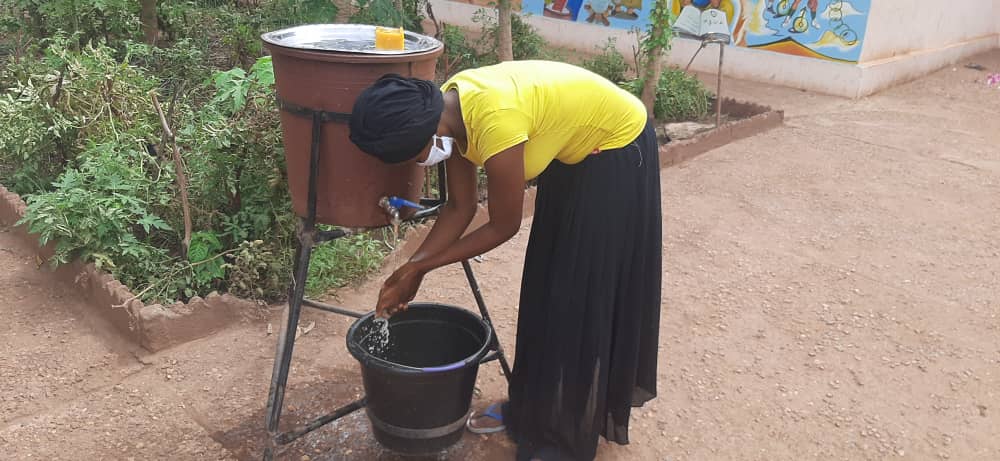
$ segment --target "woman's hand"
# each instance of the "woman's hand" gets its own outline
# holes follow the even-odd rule
[[[407,303],[415,297],[425,273],[415,263],[406,263],[395,271],[384,283],[380,291],[379,298],[376,308],[376,316],[382,318],[388,318],[406,309]]]

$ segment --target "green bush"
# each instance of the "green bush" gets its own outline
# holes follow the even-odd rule
[[[76,126],[73,119],[67,117],[49,105],[45,86],[39,87],[31,79],[24,82],[15,82],[15,86],[0,96],[0,168],[0,181],[15,192],[22,195],[44,190],[59,174],[67,161],[65,154],[68,145],[75,141]]]
[[[520,14],[511,14],[512,46],[514,60],[523,60],[545,58],[547,53],[545,40],[534,27],[524,21]],[[481,36],[477,44],[483,52],[481,56],[481,65],[487,65],[499,62],[498,47],[499,27],[495,9],[479,9],[474,13],[473,22],[480,24]]]
[[[196,86],[207,80],[212,73],[212,68],[206,64],[208,59],[204,47],[191,38],[183,38],[167,47],[152,46],[142,43],[129,41],[125,43],[127,54],[125,61],[144,70],[149,74],[158,76],[160,81],[166,86],[172,88],[177,88],[182,84]]]
[[[654,115],[657,120],[668,122],[700,120],[707,116],[710,108],[712,95],[697,78],[678,69],[664,69],[657,86],[656,97],[654,104]],[[640,79],[633,79],[620,85],[637,96],[641,93],[642,86]]]
[[[38,234],[43,245],[50,241],[57,240],[53,262],[57,264],[65,263],[77,257],[90,261],[119,275],[147,262],[162,263],[166,256],[156,248],[156,243],[174,240],[173,236],[166,234],[174,229],[155,211],[169,203],[172,197],[166,186],[167,182],[152,180],[146,166],[148,155],[138,140],[130,142],[94,144],[81,154],[81,166],[67,168],[52,185],[53,191],[30,195],[27,199],[28,208],[23,223],[27,223],[30,231]]]
[[[598,47],[601,53],[593,57],[582,62],[581,66],[598,74],[613,82],[618,83],[625,82],[627,78],[630,68],[624,56],[616,49],[616,40],[613,38],[608,38],[607,42],[602,47]]]
[[[374,238],[370,234],[362,233],[341,238],[327,243],[314,249],[310,263],[309,274],[306,287],[307,293],[313,295],[320,294],[330,289],[343,286],[375,271],[380,267],[383,258],[388,252],[389,248],[382,242]]]
[[[376,25],[390,27],[402,27],[407,30],[417,32],[423,32],[422,22],[425,18],[424,13],[426,6],[426,0],[402,0],[402,9],[397,9],[395,0],[357,0],[358,11],[349,18],[350,23]]]
[[[46,49],[40,65],[23,65],[4,73],[18,79],[0,98],[0,158],[4,166],[0,170],[0,179],[13,185],[16,192],[26,194],[44,190],[64,168],[74,165],[77,155],[87,143],[100,144],[112,138],[117,139],[129,133],[136,138],[148,138],[156,125],[150,113],[147,93],[157,86],[157,81],[144,75],[134,67],[116,62],[113,49],[103,46],[87,46],[80,52],[72,51],[66,37],[58,36],[44,42]]]
[[[68,18],[67,4],[86,16],[100,7],[88,4],[86,12],[70,0],[58,0],[51,5],[35,0],[18,0],[17,8],[28,8],[41,25],[15,29],[6,14],[0,22],[2,30],[36,34],[33,47],[16,60],[9,57],[0,72],[0,182],[26,197],[29,206],[23,222],[46,241],[57,241],[53,265],[77,259],[95,263],[129,286],[144,302],[169,303],[218,290],[269,301],[284,298],[290,276],[297,218],[292,214],[285,174],[279,115],[274,105],[274,76],[269,57],[260,58],[259,33],[302,22],[316,22],[336,14],[335,6],[325,0],[272,0],[253,8],[219,0],[160,2],[159,15],[166,39],[154,47],[133,41],[138,23],[118,21],[127,26],[104,37],[102,22],[86,24],[102,33],[92,42],[80,41],[90,33],[82,28],[50,33],[51,17]],[[363,234],[333,241],[316,249],[308,288],[313,294],[351,282],[378,268],[388,248],[377,236]],[[184,223],[172,150],[150,98],[157,93],[185,166],[193,230],[186,258],[182,248]],[[121,10],[122,17],[132,17],[131,6]],[[117,5],[123,0],[106,0],[105,5]]]
[[[5,14],[0,23],[5,24],[8,30],[16,29],[38,38],[44,38],[56,35],[60,31],[73,38],[78,47],[91,42],[98,42],[111,47],[120,40],[140,37],[139,2],[132,0],[107,0],[91,1],[69,0],[8,0],[2,9]]]
[[[448,24],[444,24],[442,28],[441,39],[444,45],[444,52],[442,56],[438,61],[438,72],[446,78],[450,77],[456,73],[466,69],[478,67],[482,65],[483,57],[474,44],[470,43],[465,34],[462,28]]]

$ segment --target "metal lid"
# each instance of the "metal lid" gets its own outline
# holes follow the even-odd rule
[[[441,42],[431,37],[404,30],[404,50],[375,50],[375,32],[376,26],[352,24],[316,24],[299,26],[266,33],[261,36],[262,40],[270,44],[290,48],[308,50],[366,54],[389,55],[403,55],[429,51],[443,46]]]

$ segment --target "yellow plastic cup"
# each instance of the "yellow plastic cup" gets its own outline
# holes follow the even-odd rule
[[[378,26],[375,30],[375,46],[377,50],[390,50],[399,51],[404,50],[404,33],[402,28],[389,28]]]

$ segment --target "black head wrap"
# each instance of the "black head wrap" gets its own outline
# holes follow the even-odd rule
[[[403,77],[396,74],[389,74],[382,77],[359,95],[354,104],[349,125],[351,141],[363,151],[378,158],[386,163],[398,163],[411,159],[420,153],[435,133],[444,107],[443,94],[432,82],[420,79]]]

